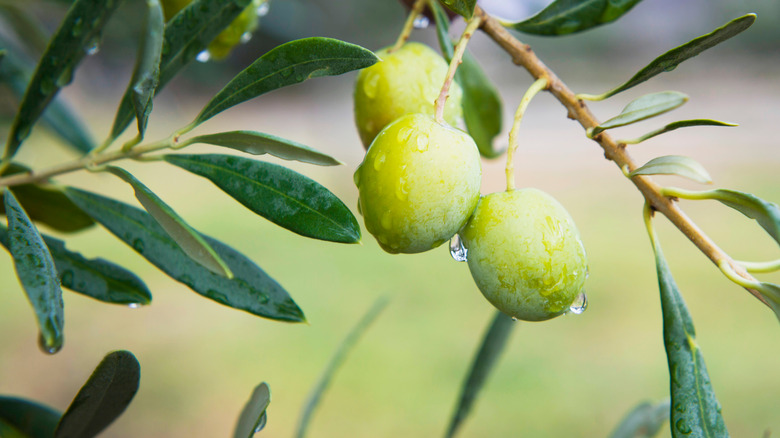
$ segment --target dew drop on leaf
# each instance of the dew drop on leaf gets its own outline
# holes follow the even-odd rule
[[[263,3],[259,5],[256,9],[256,14],[258,17],[262,17],[268,14],[270,9],[270,6],[268,1],[264,1]]]
[[[415,28],[420,29],[424,29],[428,27],[430,23],[430,21],[427,17],[423,15],[418,15],[413,22],[414,29]]]
[[[202,50],[204,51],[199,52],[197,56],[196,55],[196,60],[199,62],[204,63],[208,62],[211,58],[211,56],[207,50]]]

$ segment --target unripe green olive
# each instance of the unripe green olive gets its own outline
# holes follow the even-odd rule
[[[449,66],[438,53],[424,44],[411,42],[390,53],[388,47],[377,52],[381,61],[359,72],[355,88],[354,97],[355,120],[364,148],[368,147],[379,132],[391,122],[404,115],[415,113],[433,115],[435,101],[439,95]],[[461,100],[462,92],[459,85],[453,81],[444,110],[444,120],[456,127],[462,115]]]
[[[359,206],[367,229],[377,240],[383,249],[391,253],[416,253],[429,250],[450,239],[467,221],[478,201],[481,179],[481,164],[477,147],[469,135],[458,129],[436,122],[430,115],[412,114],[399,118],[380,132],[368,150],[363,162],[355,173],[355,182],[359,190]]]
[[[587,261],[586,254],[574,222],[564,207],[548,194],[536,189],[530,188],[490,194],[481,198],[471,218],[460,234],[468,252],[467,260],[473,279],[484,296],[497,308],[508,315],[521,320],[542,321],[561,315],[568,310],[582,290],[587,274]]]

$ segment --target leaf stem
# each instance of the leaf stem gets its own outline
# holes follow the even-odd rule
[[[428,1],[429,0],[416,0],[412,7],[402,30],[393,46],[388,51],[389,54],[401,48],[408,39],[414,27],[414,21],[421,13]]]
[[[475,14],[468,22],[466,27],[459,40],[454,50],[453,56],[449,64],[448,70],[440,94],[435,102],[434,116],[436,121],[440,123],[444,123],[444,109],[446,101],[449,95],[449,91],[454,80],[454,77],[458,67],[462,61],[463,54],[470,39],[473,34],[480,26],[482,22],[482,17]]]
[[[744,267],[748,272],[757,273],[767,273],[774,272],[780,270],[780,259],[775,260],[764,262],[756,262],[740,261],[736,261],[736,263]]]
[[[548,82],[547,77],[543,77],[536,80],[528,89],[524,95],[515,113],[514,122],[509,134],[509,144],[507,149],[506,162],[506,171],[507,191],[511,191],[515,189],[514,165],[514,153],[517,149],[519,145],[518,138],[518,133],[521,122],[525,112],[531,100],[541,91],[547,88]]]

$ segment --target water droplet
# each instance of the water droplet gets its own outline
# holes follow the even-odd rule
[[[392,217],[390,211],[386,211],[383,215],[381,221],[382,228],[389,229],[392,227]]]
[[[677,65],[675,64],[671,65],[669,65],[664,67],[664,71],[666,72],[670,72],[676,69]]]
[[[361,167],[359,165],[358,168],[356,170],[353,175],[353,179],[355,186],[359,188],[360,184],[360,171]]]
[[[429,142],[427,135],[423,134],[421,134],[417,136],[416,140],[416,144],[418,151],[423,152],[427,151]]]
[[[254,433],[257,433],[261,431],[266,426],[267,420],[267,415],[264,411],[257,426],[254,430]]]
[[[141,306],[141,304],[139,303],[130,303],[129,302],[128,307],[132,309],[140,308]]]
[[[511,319],[515,322],[519,322],[519,319],[516,317],[511,317]]]
[[[681,418],[676,421],[675,426],[678,432],[683,433],[681,434],[687,435],[692,433],[692,430],[685,421],[685,420]]]
[[[557,32],[562,35],[574,32],[578,30],[581,24],[579,20],[567,20],[558,26]]]
[[[39,346],[42,351],[48,354],[54,354],[61,350],[63,345],[61,337],[56,337],[48,341],[45,336],[41,333],[38,340]]]
[[[133,248],[139,253],[143,253],[145,246],[143,240],[139,239],[135,239],[132,244]]]
[[[75,20],[74,19],[73,29],[72,27],[71,33],[73,37],[78,37],[83,31],[83,21],[80,17]]]
[[[586,293],[583,291],[579,293],[579,294],[569,308],[569,312],[578,315],[583,313],[587,308],[588,303]]]
[[[64,87],[72,82],[73,78],[73,69],[72,67],[70,68],[66,68],[58,78],[55,84],[59,87]]]
[[[202,51],[197,54],[196,59],[198,62],[204,63],[208,62],[211,58],[211,57],[210,53],[206,50]]]
[[[450,253],[452,257],[455,261],[462,262],[468,261],[467,260],[468,251],[465,247],[461,238],[459,234],[455,234],[450,241]]]
[[[408,198],[409,190],[407,186],[407,182],[406,178],[399,178],[399,183],[396,187],[395,193],[397,198],[402,201],[406,201]]]
[[[386,160],[386,155],[384,154],[379,154],[374,160],[373,164],[374,168],[376,171],[380,171]]]
[[[399,143],[405,143],[410,136],[411,134],[411,129],[407,128],[402,128],[398,131],[397,135],[397,139]]]
[[[363,89],[364,93],[368,98],[372,99],[376,96],[379,82],[380,78],[379,74],[371,74],[364,80]]]
[[[95,40],[91,41],[87,47],[85,49],[85,53],[90,56],[97,54],[99,51],[99,42],[96,38]]]
[[[54,92],[55,88],[55,84],[53,80],[52,79],[48,77],[44,77],[41,82],[40,90],[42,94],[47,95],[47,96]]]
[[[418,29],[423,29],[428,27],[430,23],[430,21],[426,16],[422,15],[418,15],[413,22],[413,26]]]
[[[240,40],[240,42],[246,44],[244,43],[248,43],[252,38],[252,33],[250,32],[245,32],[241,35]]]
[[[62,272],[60,279],[61,286],[68,288],[71,288],[73,285],[74,274],[72,270],[66,270]]]
[[[686,409],[685,410],[685,406],[681,403],[677,403],[674,407],[677,412],[684,413]]]
[[[256,9],[256,14],[258,17],[262,17],[268,14],[270,9],[270,6],[268,1],[264,1],[263,3],[259,5]]]

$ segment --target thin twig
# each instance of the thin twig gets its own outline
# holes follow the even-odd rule
[[[412,7],[402,30],[393,46],[387,52],[391,53],[401,48],[408,39],[413,29],[415,20],[422,12],[428,0],[416,0]]]
[[[519,144],[518,139],[518,132],[524,114],[530,102],[534,96],[547,87],[548,83],[547,78],[539,78],[529,88],[524,95],[515,113],[513,125],[509,134],[509,144],[507,149],[506,164],[505,168],[507,185],[507,191],[511,191],[515,189],[514,165],[514,153],[517,149]]]
[[[482,19],[483,18],[475,14],[469,21],[456,46],[451,60],[448,69],[440,94],[435,102],[434,118],[440,123],[444,123],[444,111],[446,100],[449,95],[449,91],[454,80],[454,77],[458,67],[462,61],[462,58],[469,40],[473,34],[480,26]]]

